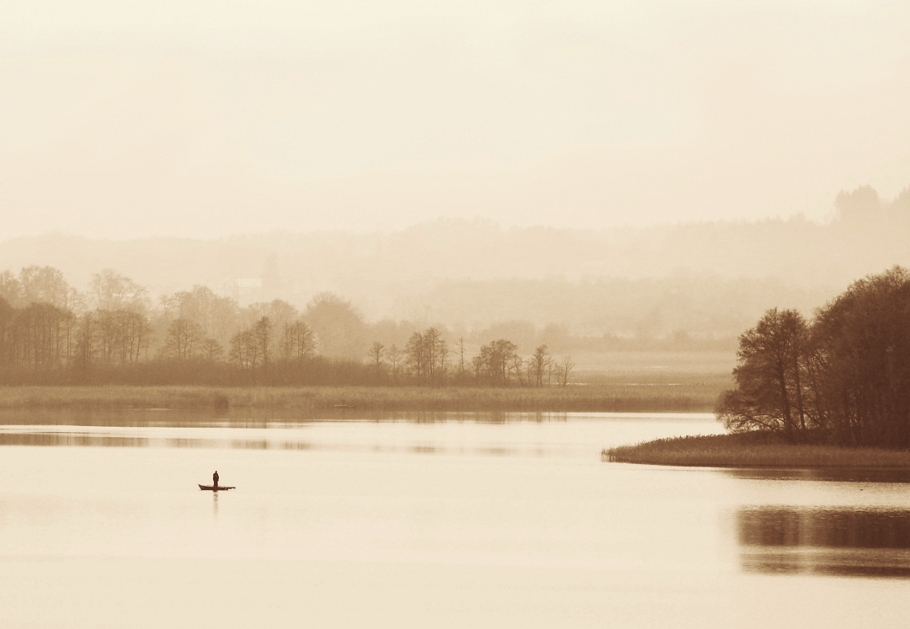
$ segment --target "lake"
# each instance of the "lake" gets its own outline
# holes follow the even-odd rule
[[[200,417],[159,411],[116,414],[4,413],[0,419],[0,627],[762,627],[906,627],[910,618],[910,478],[900,474],[662,468],[602,462],[601,448],[661,437],[721,432],[711,414],[462,414],[400,415],[398,419],[309,421]],[[217,468],[222,483],[238,489],[216,495],[198,490]]]

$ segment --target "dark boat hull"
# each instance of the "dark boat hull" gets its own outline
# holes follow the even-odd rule
[[[206,485],[198,484],[200,490],[215,491],[222,491],[226,490],[235,489],[235,487],[231,486],[218,486]]]

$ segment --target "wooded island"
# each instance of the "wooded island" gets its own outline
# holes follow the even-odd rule
[[[615,461],[710,466],[909,465],[910,459],[902,453],[884,455],[883,450],[910,450],[910,273],[899,266],[856,282],[808,321],[797,311],[771,309],[739,339],[738,364],[733,372],[736,387],[720,395],[716,408],[717,417],[732,435],[673,439],[605,450],[604,458]]]

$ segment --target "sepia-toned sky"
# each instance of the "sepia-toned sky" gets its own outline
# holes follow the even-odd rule
[[[273,230],[396,228],[439,217],[484,217],[508,225],[546,225],[580,228],[794,215],[825,219],[837,191],[867,183],[889,198],[910,184],[910,3],[841,0],[536,2],[532,0],[427,1],[183,0],[137,3],[114,0],[4,0],[0,15],[0,239],[55,230],[100,237],[167,235],[210,237]]]

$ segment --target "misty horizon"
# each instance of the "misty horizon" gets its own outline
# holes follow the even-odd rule
[[[11,97],[0,105],[0,202],[4,217],[3,237],[38,235],[54,229],[101,238],[164,236],[207,238],[277,230],[400,229],[438,217],[491,219],[506,227],[537,225],[582,229],[795,216],[824,220],[838,191],[869,184],[891,199],[910,182],[910,127],[902,105],[910,94],[910,45],[905,34],[910,8],[896,3],[634,2],[530,7],[511,1],[427,7],[411,2],[364,5],[351,0],[322,7],[273,0],[252,5],[194,1],[171,7],[127,7],[96,0],[80,3],[10,1],[0,25],[0,74]]]
[[[854,281],[898,264],[910,266],[904,235],[910,226],[910,189],[892,199],[883,199],[869,185],[837,194],[835,216],[824,224],[803,219],[703,222],[647,228],[580,230],[549,228],[504,228],[490,219],[435,219],[395,232],[345,231],[298,233],[282,231],[220,239],[149,238],[118,241],[59,234],[0,241],[0,265],[12,283],[17,268],[50,267],[59,269],[68,283],[83,292],[107,269],[140,285],[158,309],[173,295],[202,286],[233,300],[236,308],[266,308],[275,300],[304,312],[318,295],[329,293],[350,301],[365,324],[373,325],[384,343],[401,342],[410,331],[433,325],[447,329],[450,339],[464,334],[482,343],[498,336],[515,338],[524,348],[542,342],[566,347],[592,337],[615,349],[629,338],[640,349],[656,339],[665,339],[670,347],[725,348],[764,311],[771,308],[794,308],[808,315]],[[365,345],[348,355],[364,353]],[[839,250],[836,261],[828,254]]]
[[[145,235],[92,235],[84,230],[52,227],[33,233],[7,234],[0,242],[50,236],[77,237],[93,240],[117,242],[140,240],[148,238],[171,238],[179,240],[210,241],[222,241],[245,237],[265,237],[273,234],[314,235],[318,234],[347,233],[358,235],[378,234],[386,236],[434,225],[461,224],[479,225],[501,231],[548,230],[578,234],[589,233],[628,233],[711,224],[745,226],[766,223],[790,223],[799,222],[825,226],[840,220],[837,204],[833,199],[828,208],[814,215],[797,210],[789,214],[770,214],[761,216],[699,218],[669,218],[647,223],[629,222],[596,227],[574,226],[542,223],[511,223],[479,214],[471,215],[442,215],[420,219],[400,225],[369,225],[305,228],[279,227],[257,230],[240,231],[214,235],[153,234]],[[897,188],[895,194],[888,196],[881,195],[866,181],[856,187],[837,189],[837,195],[844,195],[871,188],[884,206],[903,201],[910,193],[910,184]]]

